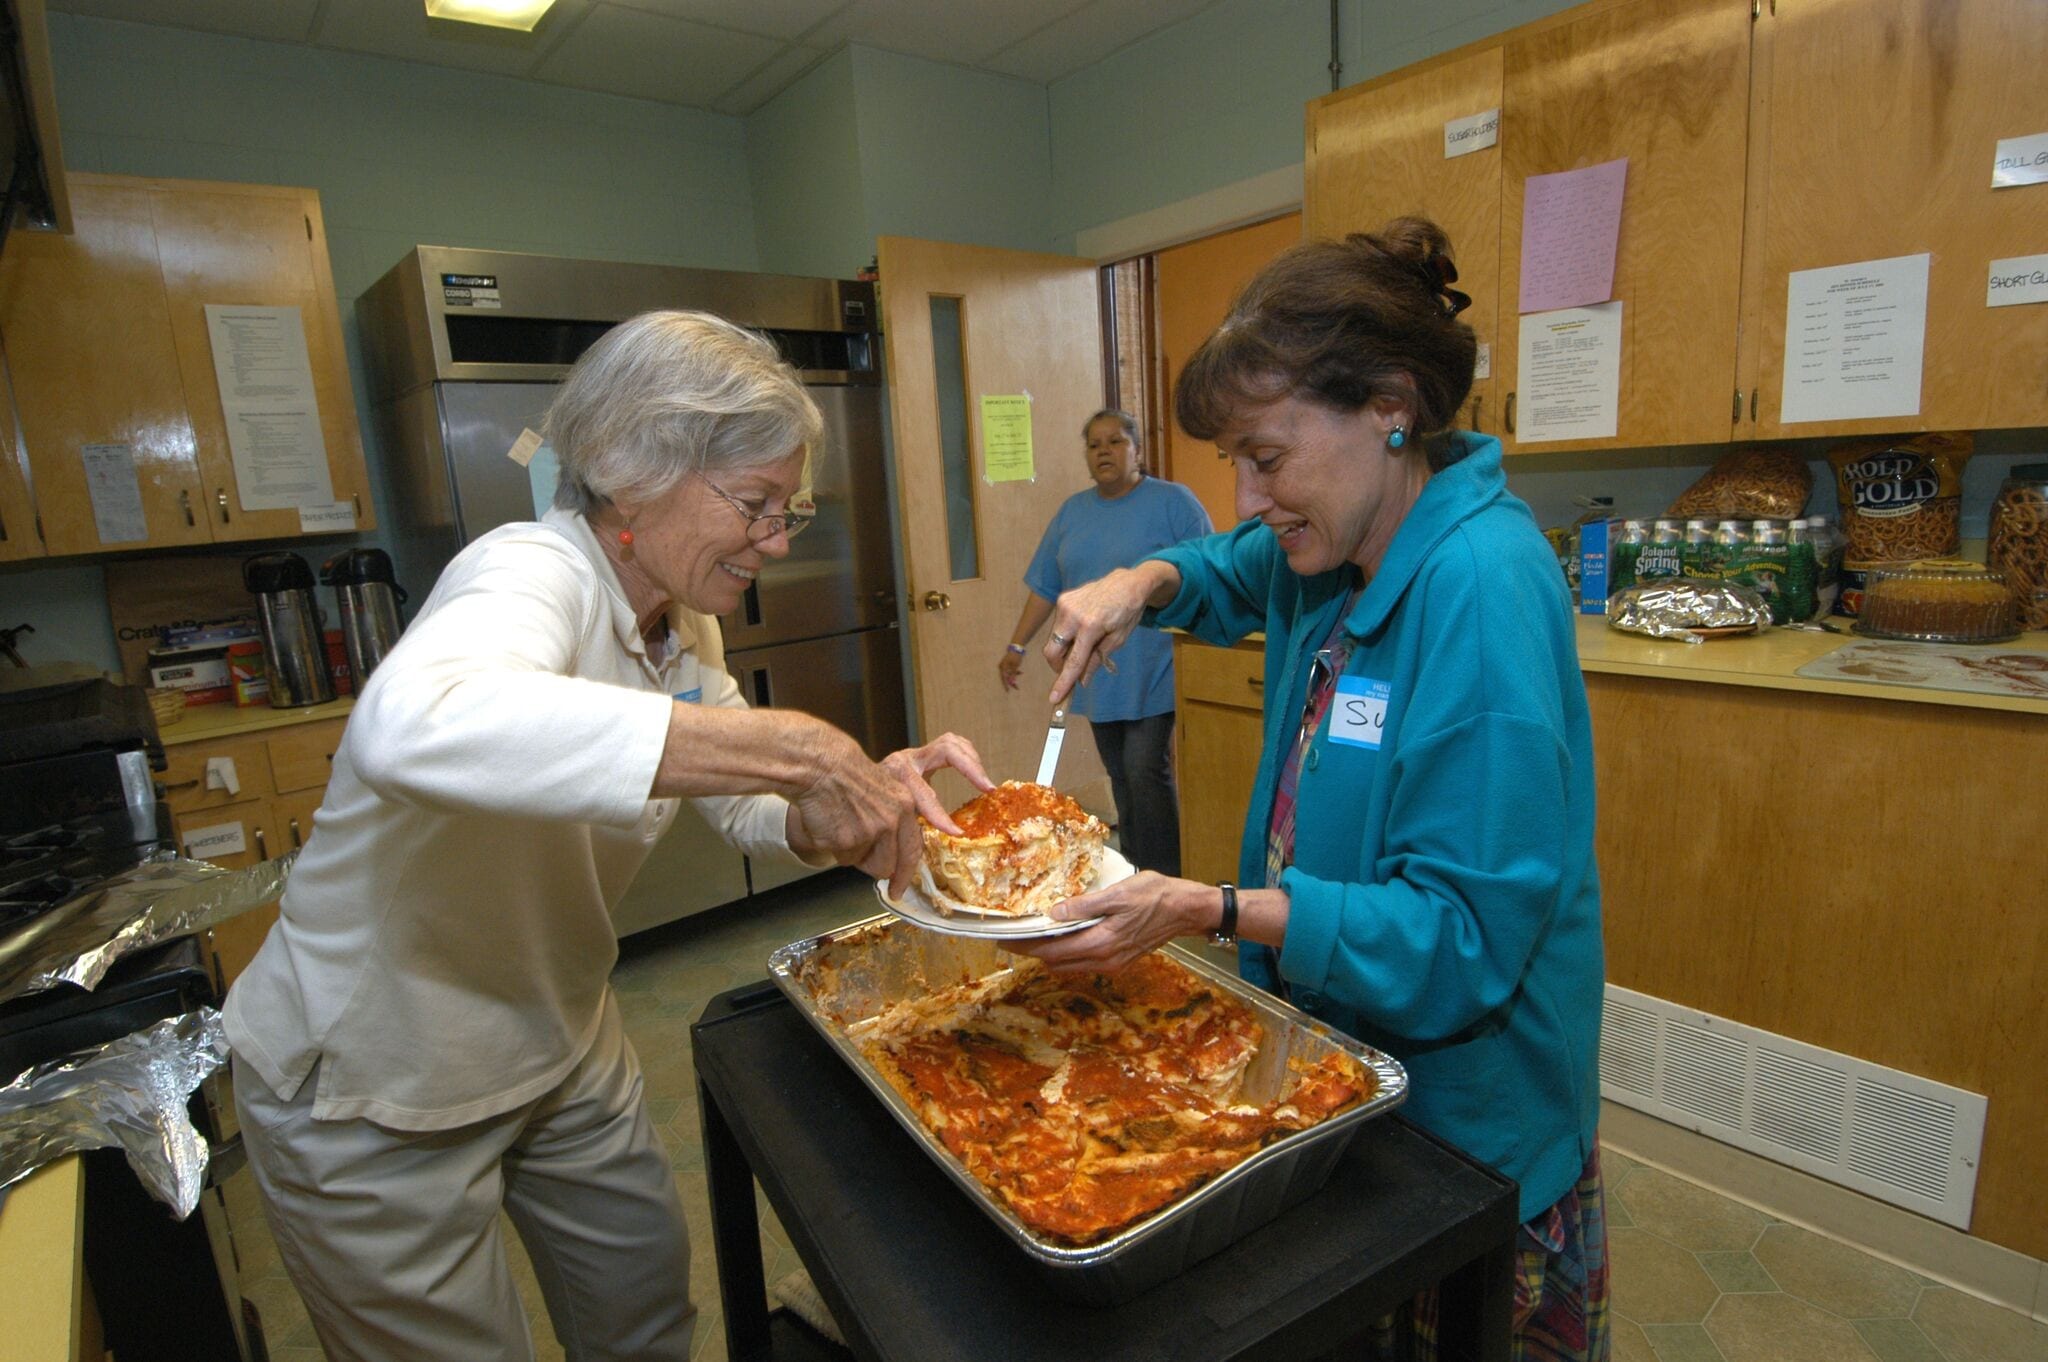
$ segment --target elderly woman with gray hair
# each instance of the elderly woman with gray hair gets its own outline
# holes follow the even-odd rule
[[[822,420],[797,377],[764,339],[705,313],[667,312],[641,315],[609,332],[571,371],[544,423],[563,470],[554,506],[541,522],[502,526],[464,549],[360,696],[274,930],[225,1003],[237,1105],[257,1186],[284,1261],[330,1358],[527,1359],[533,1350],[499,1226],[506,1210],[528,1248],[556,1332],[570,1358],[688,1358],[693,1317],[685,1218],[608,980],[618,949],[609,914],[683,800],[747,853],[851,864],[903,888],[919,856],[918,815],[952,826],[924,776],[945,765],[988,787],[972,746],[951,735],[873,763],[846,734],[802,713],[748,709],[724,669],[716,619],[805,524],[804,469]]]

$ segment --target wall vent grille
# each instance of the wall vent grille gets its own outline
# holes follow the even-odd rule
[[[1968,1228],[1987,1105],[1985,1097],[1608,984],[1600,1052],[1604,1097],[1962,1229]]]

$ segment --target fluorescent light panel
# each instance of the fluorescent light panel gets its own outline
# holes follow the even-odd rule
[[[428,17],[531,32],[555,0],[425,0],[425,8]]]

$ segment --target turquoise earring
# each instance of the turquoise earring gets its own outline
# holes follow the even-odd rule
[[[1405,445],[1407,437],[1402,427],[1396,425],[1388,434],[1386,444],[1391,449],[1400,449]]]

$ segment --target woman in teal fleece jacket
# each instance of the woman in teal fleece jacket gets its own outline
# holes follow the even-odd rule
[[[1027,947],[1058,969],[1112,969],[1175,936],[1210,931],[1238,941],[1243,976],[1400,1059],[1410,1072],[1409,1117],[1519,1181],[1525,1240],[1518,1256],[1516,1357],[1603,1358],[1607,1350],[1605,1236],[1596,1144],[1602,963],[1591,734],[1565,581],[1528,508],[1507,490],[1498,441],[1448,429],[1469,388],[1475,346],[1440,229],[1404,218],[1377,235],[1298,246],[1266,269],[1182,372],[1176,400],[1181,425],[1234,459],[1239,527],[1181,545],[1060,598],[1055,612],[1056,701],[1141,624],[1180,627],[1215,645],[1265,632],[1265,739],[1234,887],[1145,874],[1061,905],[1055,917],[1104,917],[1101,924]],[[1417,1334],[1429,1340],[1431,1304],[1418,1303]]]

